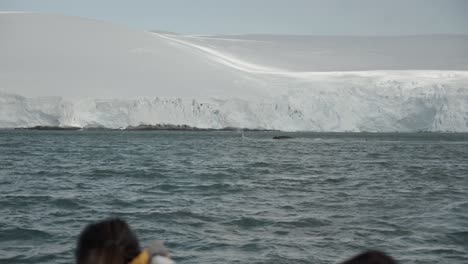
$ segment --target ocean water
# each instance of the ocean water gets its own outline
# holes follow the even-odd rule
[[[402,263],[468,263],[468,134],[364,134],[290,133],[291,140],[271,140],[272,136],[285,133],[263,132],[216,132],[34,131],[0,131],[0,263],[73,263],[76,237],[86,224],[112,215],[126,219],[138,235],[143,245],[155,239],[165,240],[175,260],[179,263],[335,263],[366,249],[378,249],[386,251]]]

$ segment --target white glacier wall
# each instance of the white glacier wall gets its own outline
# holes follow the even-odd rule
[[[22,13],[0,14],[0,128],[44,126],[101,126],[111,128],[122,128],[144,124],[170,124],[206,128],[232,127],[274,129],[290,131],[437,131],[468,132],[468,36],[353,37],[349,36],[331,37],[253,35],[194,37],[137,31],[108,23],[68,16]]]
[[[146,97],[131,99],[97,99],[93,98],[72,100],[68,100],[56,97],[30,98],[4,93],[0,94],[0,127],[6,128],[19,127],[29,127],[37,125],[62,126],[101,126],[109,128],[122,128],[144,124],[163,124],[186,125],[202,128],[217,128],[230,127],[274,129],[288,131],[357,131],[394,132],[439,131],[468,132],[468,72],[406,72],[323,73],[312,76],[306,81],[290,82],[291,86],[282,93],[256,100],[238,99],[205,99],[166,97]]]

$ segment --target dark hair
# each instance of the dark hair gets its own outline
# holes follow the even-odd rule
[[[77,264],[127,264],[140,253],[140,248],[138,240],[136,236],[125,221],[117,218],[110,218],[96,223],[90,224],[82,231],[78,239],[75,255]]]
[[[342,263],[343,264],[397,264],[397,262],[391,257],[382,252],[373,250],[372,251],[368,251],[358,255]]]

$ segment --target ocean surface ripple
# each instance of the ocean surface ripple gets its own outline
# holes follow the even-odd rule
[[[401,134],[293,133],[251,132],[243,134],[236,132],[211,132],[45,131],[0,131],[0,263],[50,263],[54,264],[73,263],[75,242],[81,229],[90,222],[110,216],[118,216],[128,220],[145,246],[155,239],[165,240],[177,263],[336,263],[365,249],[378,249],[386,251],[402,263],[468,263],[468,134]],[[291,140],[271,140],[277,134],[293,136]]]

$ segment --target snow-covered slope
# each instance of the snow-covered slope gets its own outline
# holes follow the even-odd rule
[[[220,97],[251,97],[258,96],[257,91],[245,75],[213,62],[210,58],[194,51],[190,48],[167,40],[152,33],[135,31],[124,27],[98,21],[66,16],[23,13],[0,14],[0,90],[28,96],[58,95],[70,98],[96,97],[121,98],[140,96],[179,96],[196,97],[206,95]]]
[[[438,35],[394,36],[299,36],[277,35],[236,35],[214,36],[187,36],[173,35],[171,37],[210,47],[225,54],[231,54],[240,59],[263,65],[295,71],[339,71],[396,70],[468,70],[468,35]]]
[[[334,42],[330,38],[309,40],[305,37],[257,36],[190,37],[171,34],[140,32],[107,23],[66,16],[31,14],[0,14],[0,128],[27,127],[39,125],[62,126],[101,126],[116,128],[142,124],[182,124],[204,128],[238,127],[288,130],[341,131],[468,131],[468,70],[466,36],[444,36],[389,38],[384,41],[370,38],[366,47],[360,38],[344,37]],[[423,46],[428,37],[435,42],[430,47],[416,52],[418,42]],[[408,40],[413,45],[401,52]],[[361,71],[370,67],[379,71]],[[345,55],[341,64],[340,55]]]

